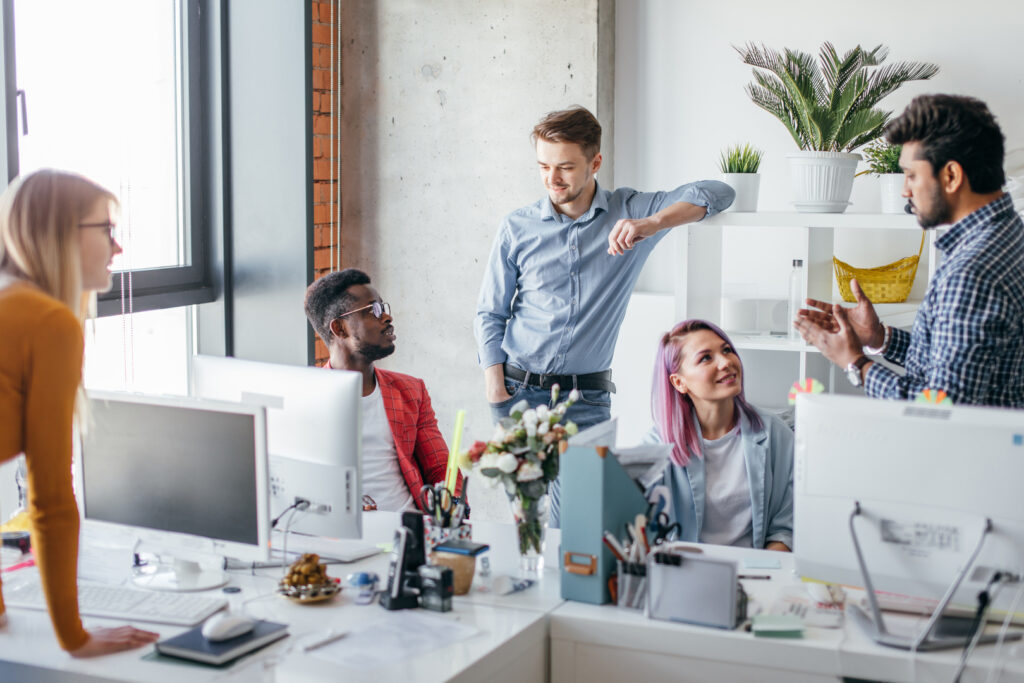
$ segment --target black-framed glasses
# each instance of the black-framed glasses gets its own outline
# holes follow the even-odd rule
[[[115,241],[115,236],[114,232],[117,226],[109,221],[104,222],[82,223],[78,225],[78,229],[95,228],[103,228],[108,230],[108,238],[112,245]]]
[[[375,301],[368,305],[345,313],[335,318],[336,320],[362,311],[368,309],[372,309],[372,315],[380,320],[385,315],[390,315],[390,306],[388,303],[380,301]]]

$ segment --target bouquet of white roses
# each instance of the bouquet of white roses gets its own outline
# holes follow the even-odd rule
[[[576,425],[570,421],[560,424],[567,410],[580,396],[575,388],[564,402],[556,404],[560,388],[556,385],[552,387],[550,404],[530,408],[526,400],[517,402],[510,410],[509,416],[501,419],[491,440],[475,442],[469,450],[462,454],[460,465],[465,469],[473,469],[479,472],[487,486],[495,487],[502,483],[513,505],[513,513],[518,527],[520,553],[525,554],[530,551],[541,553],[544,505],[549,483],[557,478],[559,470],[559,444],[578,432]]]

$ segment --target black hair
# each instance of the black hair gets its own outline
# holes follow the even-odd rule
[[[347,292],[350,288],[357,285],[369,285],[371,281],[367,274],[355,268],[348,268],[343,270],[329,273],[313,282],[307,289],[304,302],[305,314],[315,332],[329,346],[332,335],[330,325],[333,320],[349,310],[356,298]]]
[[[950,161],[956,161],[961,165],[972,191],[983,195],[997,191],[1005,184],[1004,163],[1004,137],[997,122],[985,103],[973,97],[938,94],[917,96],[901,115],[889,123],[885,130],[886,139],[893,144],[920,143],[921,157],[931,164],[933,175]]]

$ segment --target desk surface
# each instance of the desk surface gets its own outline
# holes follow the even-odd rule
[[[539,583],[526,591],[505,597],[477,591],[478,578],[470,595],[456,598],[454,610],[449,614],[416,613],[473,627],[479,633],[428,655],[414,656],[370,669],[346,668],[301,650],[301,645],[332,628],[356,632],[401,614],[388,613],[376,605],[355,606],[348,591],[322,606],[298,606],[273,594],[280,571],[231,572],[231,583],[241,588],[246,611],[253,616],[289,623],[292,635],[224,670],[144,660],[151,647],[92,660],[74,660],[59,650],[45,612],[12,609],[8,626],[0,631],[0,681],[182,681],[274,681],[278,683],[322,680],[431,682],[436,681],[559,681],[679,680],[682,671],[685,680],[776,681],[834,681],[843,676],[888,681],[950,681],[959,659],[959,650],[916,655],[877,645],[848,620],[843,629],[808,629],[800,640],[761,639],[740,631],[728,631],[646,619],[641,611],[561,601],[557,568],[558,531],[551,530],[547,546],[547,567]],[[998,681],[1024,681],[1024,644],[1008,643],[997,659],[994,646],[978,646],[964,681],[985,681],[991,664],[1003,671]],[[476,523],[473,538],[492,544],[490,561],[495,575],[516,573],[515,529],[510,525]],[[771,575],[773,579],[743,581],[750,596],[767,609],[782,586],[798,581],[790,554],[770,553],[781,562],[781,569],[748,571]],[[350,565],[331,565],[328,573],[337,577],[359,569],[386,574],[387,556],[381,555]],[[398,518],[383,513],[367,517],[366,539],[389,538]],[[768,552],[705,546],[706,553],[740,560]],[[176,627],[137,623],[166,637],[184,630]],[[120,621],[86,618],[87,626],[112,625]]]
[[[561,603],[557,567],[558,531],[551,530],[547,569],[538,584],[523,592],[505,596],[478,592],[479,576],[470,595],[455,598],[453,611],[445,614],[416,610],[417,615],[459,623],[476,629],[478,633],[438,651],[404,659],[370,669],[348,668],[303,651],[301,646],[331,629],[355,632],[402,616],[382,610],[378,605],[356,606],[348,589],[326,605],[297,605],[274,594],[281,570],[229,571],[230,584],[243,589],[233,604],[244,601],[244,611],[251,616],[290,624],[290,636],[225,669],[143,659],[153,653],[150,647],[89,660],[75,660],[58,648],[46,612],[11,608],[7,627],[0,630],[0,680],[61,681],[181,681],[184,675],[191,681],[315,681],[336,680],[429,682],[453,680],[543,680],[547,673],[547,613]],[[511,525],[476,523],[473,538],[491,544],[490,561],[493,575],[514,574],[519,561],[514,546],[516,530]],[[398,515],[379,513],[365,516],[364,537],[369,541],[390,540],[398,521]],[[389,556],[383,554],[349,565],[328,565],[328,574],[343,577],[351,571],[374,571],[385,578]],[[185,630],[180,627],[138,622],[138,627],[159,632],[163,639]],[[126,622],[86,617],[86,627],[112,626]]]

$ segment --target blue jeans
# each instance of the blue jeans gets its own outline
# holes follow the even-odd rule
[[[595,390],[580,390],[581,398],[569,408],[561,424],[571,420],[582,430],[610,419],[610,392]],[[550,404],[551,391],[534,386],[527,386],[521,382],[505,377],[506,391],[512,396],[505,401],[489,404],[495,425],[502,418],[507,416],[512,406],[524,399],[533,407]],[[560,478],[550,483],[549,489],[550,499],[550,528],[560,528]],[[563,400],[568,394],[568,389],[563,388],[558,399]]]

